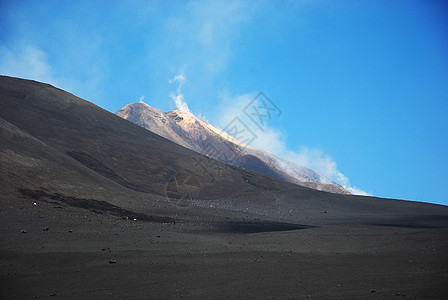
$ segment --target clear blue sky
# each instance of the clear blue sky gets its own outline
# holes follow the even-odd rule
[[[137,102],[142,95],[149,105],[166,111],[176,108],[169,94],[177,89],[177,85],[168,81],[178,75],[183,75],[187,80],[180,91],[193,113],[202,115],[214,125],[223,126],[229,114],[234,114],[259,91],[263,91],[282,111],[281,116],[269,120],[269,127],[253,144],[314,168],[335,180],[344,176],[351,186],[377,196],[448,204],[448,2],[443,1],[131,1],[125,4],[121,1],[14,1],[0,1],[0,73],[52,83],[113,112],[131,102]]]

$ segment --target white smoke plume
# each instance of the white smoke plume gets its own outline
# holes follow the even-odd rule
[[[139,103],[143,103],[146,104],[144,101],[144,96],[141,96],[139,102]]]
[[[285,141],[286,133],[278,130],[269,126],[269,122],[265,125],[264,130],[260,130],[257,126],[251,125],[251,121],[246,118],[242,112],[245,107],[254,97],[256,93],[249,93],[231,97],[222,94],[222,101],[218,117],[218,127],[225,128],[234,117],[239,116],[246,125],[255,133],[256,137],[250,145],[257,148],[273,153],[282,158],[308,168],[316,171],[333,181],[339,184],[350,193],[360,195],[369,195],[368,193],[354,186],[351,186],[349,179],[344,174],[340,172],[336,163],[331,156],[319,149],[303,146],[296,150],[291,150],[287,145]]]
[[[182,93],[182,86],[186,83],[187,79],[184,75],[178,74],[180,75],[176,75],[173,79],[169,79],[168,82],[171,84],[176,82],[178,83],[178,87],[176,91],[177,92],[170,92],[170,96],[173,100],[175,103],[177,108],[182,112],[187,114],[192,115],[192,114],[189,109],[187,104],[184,100],[184,96]]]
[[[286,151],[282,157],[288,160],[311,169],[316,171],[320,173],[330,179],[339,184],[348,191],[353,194],[360,195],[369,195],[368,193],[354,186],[351,186],[349,179],[343,174],[339,170],[335,161],[327,154],[323,151],[319,149],[302,146],[298,151]]]

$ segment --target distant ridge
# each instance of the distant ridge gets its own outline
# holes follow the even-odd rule
[[[258,172],[289,182],[322,191],[343,194],[351,194],[343,188],[317,172],[285,160],[271,153],[246,145],[219,129],[191,114],[183,112],[177,109],[165,113],[144,103],[131,103],[116,112],[117,115],[176,143],[197,152],[231,165]]]

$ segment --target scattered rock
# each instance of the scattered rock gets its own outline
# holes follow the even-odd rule
[[[43,231],[49,231],[49,227],[45,227],[44,226]]]
[[[74,231],[70,230],[67,232],[71,233]]]
[[[376,290],[371,290],[371,293],[376,293]]]
[[[112,259],[108,261],[110,262],[108,263],[112,264],[116,264],[118,262],[116,260]]]
[[[25,234],[26,232],[27,234],[27,230],[21,230],[21,233]]]

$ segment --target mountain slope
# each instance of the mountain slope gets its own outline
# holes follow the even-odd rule
[[[48,85],[32,81],[0,76],[0,276],[2,280],[1,299],[62,298],[129,299],[152,298],[223,299],[298,298],[335,299],[390,299],[400,295],[415,299],[426,298],[443,299],[447,297],[448,208],[442,205],[321,192],[258,173],[224,164],[181,146],[121,118],[71,94]]]
[[[150,106],[144,103],[131,103],[116,112],[117,115],[149,130],[174,142],[197,152],[231,165],[262,173],[289,182],[319,190],[335,193],[349,194],[347,191],[327,178],[310,169],[286,161],[268,152],[245,145],[225,132],[214,127],[191,114],[175,110],[165,113]]]
[[[0,99],[1,103],[0,118],[4,118],[5,127],[12,126],[38,143],[48,148],[46,161],[52,157],[61,157],[66,163],[52,167],[50,163],[38,164],[44,167],[51,167],[47,173],[62,174],[66,171],[56,171],[62,167],[87,173],[90,179],[81,179],[89,184],[69,184],[80,179],[54,175],[50,180],[31,167],[34,184],[21,184],[25,177],[11,165],[7,169],[3,163],[2,175],[11,177],[3,182],[6,186],[20,188],[28,186],[34,188],[42,187],[74,194],[87,194],[100,185],[116,194],[139,193],[162,196],[166,199],[184,199],[186,194],[198,205],[207,207],[214,206],[235,211],[245,211],[250,208],[253,213],[262,213],[270,209],[269,218],[281,220],[289,219],[304,222],[302,218],[314,216],[312,222],[345,222],[353,216],[357,216],[358,222],[369,222],[370,217],[382,222],[396,215],[406,216],[425,214],[437,214],[436,206],[419,203],[350,195],[334,194],[318,191],[279,180],[269,176],[225,164],[183,147],[100,108],[93,104],[52,86],[27,80],[0,76]],[[3,159],[7,160],[11,157],[20,157],[24,155],[19,142],[13,139],[17,144],[2,143]],[[321,211],[331,211],[334,213],[322,215]],[[119,205],[119,198],[112,197],[113,201]],[[150,203],[157,206],[158,201]]]
[[[68,156],[105,177],[125,187],[138,191],[166,195],[166,185],[170,178],[176,174],[191,174],[191,181],[200,182],[204,197],[216,197],[221,196],[215,186],[214,179],[218,176],[225,178],[234,178],[232,183],[228,183],[229,187],[237,182],[245,183],[241,175],[233,174],[237,171],[171,142],[140,127],[136,126],[101,109],[88,102],[50,86],[11,78],[3,77],[1,82],[2,102],[2,108],[0,116],[20,129],[65,155]],[[207,165],[211,162],[220,168],[209,169],[205,173],[198,163]],[[272,180],[267,178],[263,180]]]

